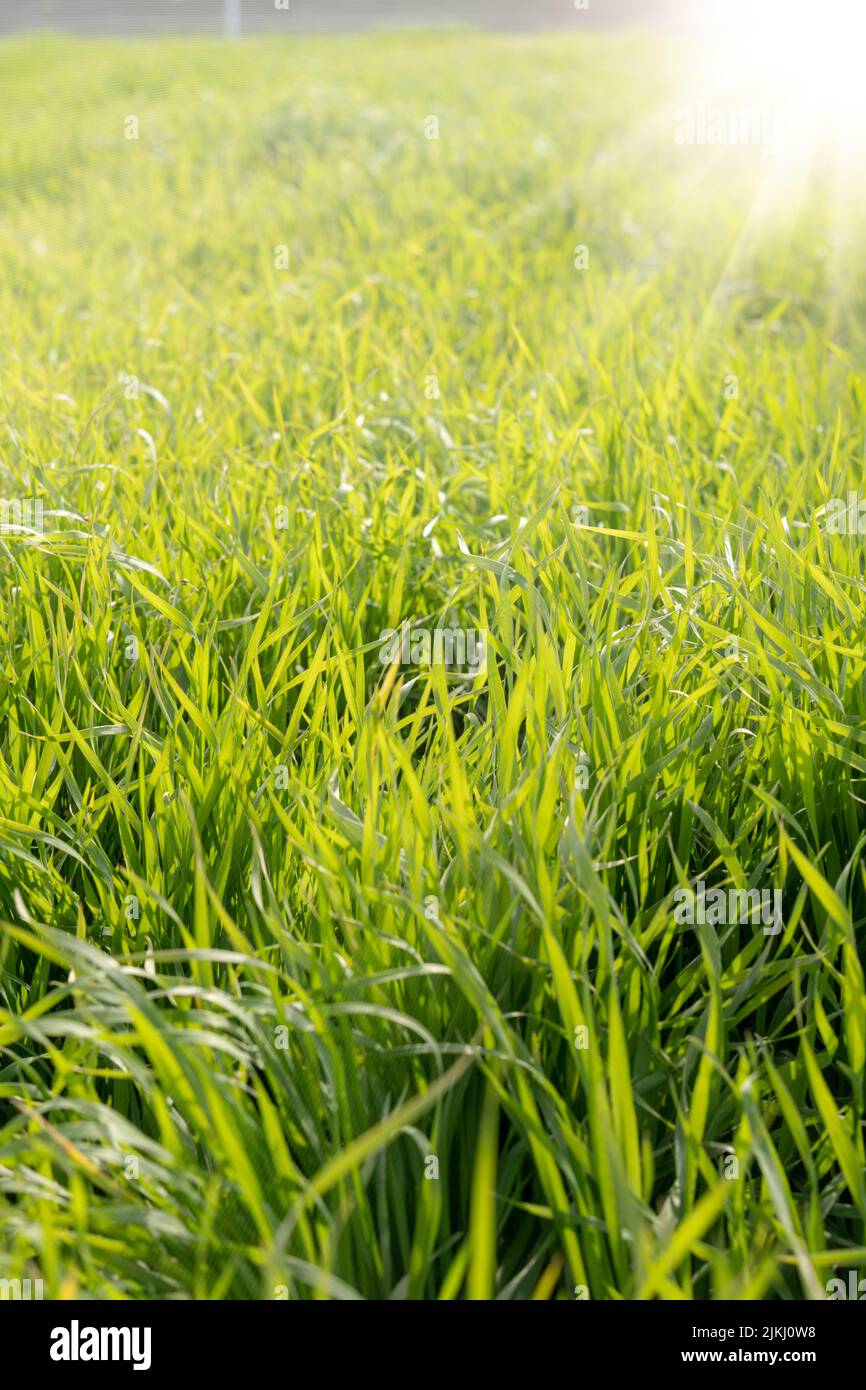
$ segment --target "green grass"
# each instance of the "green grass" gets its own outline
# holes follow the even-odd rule
[[[863,483],[866,309],[862,219],[826,161],[768,200],[766,151],[677,146],[666,82],[677,52],[644,38],[415,36],[275,43],[7,41],[0,51],[8,124],[0,157],[0,497],[42,499],[45,526],[0,533],[0,1275],[43,1277],[47,1298],[574,1298],[823,1297],[828,1277],[866,1262],[864,1154],[866,684],[864,538],[829,533],[818,509]],[[478,675],[379,662],[379,634],[406,623],[487,631],[487,667]],[[676,924],[674,891],[698,883],[784,892],[784,930]]]

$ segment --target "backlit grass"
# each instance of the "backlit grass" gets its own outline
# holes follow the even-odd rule
[[[292,41],[115,43],[19,40],[0,47],[5,122],[0,163],[0,498],[43,504],[8,515],[0,537],[0,1276],[44,1278],[46,1297],[823,1298],[827,1278],[866,1261],[864,1151],[866,690],[864,536],[830,533],[819,510],[863,485],[866,328],[862,225],[828,158],[768,198],[767,152],[677,145],[666,76],[681,57],[648,38],[413,36]],[[487,662],[480,674],[380,662],[380,633],[403,625],[485,631]],[[783,892],[782,931],[747,923],[678,925],[673,894],[694,884]]]

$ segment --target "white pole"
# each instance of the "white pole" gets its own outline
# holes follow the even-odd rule
[[[241,0],[224,0],[224,33],[226,37],[237,38],[241,33]]]

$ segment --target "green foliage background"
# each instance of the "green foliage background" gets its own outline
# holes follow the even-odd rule
[[[776,190],[768,151],[677,145],[666,80],[683,55],[648,38],[409,36],[295,41],[115,43],[17,39],[0,47],[5,124],[0,161],[0,495],[44,500],[44,529],[0,533],[0,1274],[43,1276],[48,1297],[441,1298],[823,1297],[826,1278],[866,1261],[864,1153],[864,539],[826,533],[819,509],[863,483],[863,214],[828,157]],[[378,634],[403,623],[487,630],[484,674],[381,666]],[[675,925],[673,890],[702,879],[716,886],[784,890],[784,931]]]

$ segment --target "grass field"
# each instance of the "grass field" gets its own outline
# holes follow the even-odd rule
[[[774,183],[766,150],[677,144],[666,77],[680,59],[660,41],[630,36],[416,37],[111,44],[23,39],[0,46],[5,125],[0,160],[0,556],[0,1276],[43,1278],[46,1298],[824,1298],[828,1279],[866,1265],[864,1148],[866,684],[864,536],[827,520],[863,483],[866,310],[862,212],[828,159]],[[780,896],[772,923],[677,909],[697,885]],[[422,659],[413,640],[441,632],[483,634],[481,666]]]

